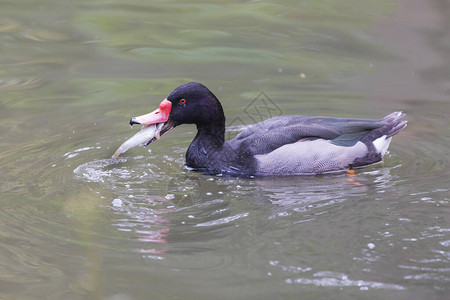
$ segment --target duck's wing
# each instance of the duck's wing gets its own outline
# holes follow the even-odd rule
[[[239,134],[232,140],[228,142],[231,147],[247,154],[254,155],[270,153],[276,149],[285,145],[298,142],[303,140],[308,141],[319,139],[329,140],[333,144],[338,146],[349,147],[355,145],[367,132],[388,126],[379,136],[384,135],[391,136],[398,132],[406,125],[405,121],[401,122],[401,118],[405,115],[399,112],[396,112],[382,119],[361,119],[303,116],[284,116],[272,118],[253,125]],[[394,130],[395,125],[400,125],[398,128]]]

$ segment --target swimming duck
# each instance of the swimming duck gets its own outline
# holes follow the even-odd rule
[[[343,171],[366,166],[379,162],[386,153],[392,137],[407,126],[403,112],[394,112],[381,119],[361,119],[292,115],[275,117],[253,125],[241,132],[233,140],[225,141],[225,118],[222,106],[218,99],[207,87],[200,83],[192,82],[181,85],[174,90],[162,101],[156,110],[148,114],[132,118],[129,125],[140,124],[147,126],[158,125],[158,138],[172,129],[183,124],[196,124],[197,132],[186,153],[186,167],[203,172],[219,174],[264,176],[265,175],[309,175]],[[152,138],[147,141],[146,145],[156,139]]]

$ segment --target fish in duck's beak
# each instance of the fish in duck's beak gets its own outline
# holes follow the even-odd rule
[[[145,125],[149,125],[161,123],[164,123],[164,126],[161,128],[160,135],[162,135],[174,127],[172,122],[169,120],[169,116],[172,106],[172,102],[166,99],[164,99],[159,105],[157,109],[147,114],[135,117],[130,120],[130,125],[137,124]]]
[[[117,160],[119,155],[136,146],[141,145],[146,146],[157,139],[159,139],[161,135],[165,133],[174,127],[174,123],[169,120],[169,115],[172,107],[172,103],[166,99],[160,103],[159,108],[154,111],[148,114],[136,117],[133,117],[130,121],[130,125],[137,124],[143,125],[141,130],[132,137],[125,141],[116,151],[113,156],[113,160]]]

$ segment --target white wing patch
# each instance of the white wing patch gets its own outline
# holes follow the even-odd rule
[[[390,144],[392,137],[386,138],[388,136],[384,135],[379,138],[373,141],[373,144],[377,152],[378,153],[382,155],[380,156],[384,156]]]

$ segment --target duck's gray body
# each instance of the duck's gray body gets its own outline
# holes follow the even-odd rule
[[[250,168],[253,175],[291,175],[314,174],[333,172],[369,165],[380,161],[386,152],[392,137],[406,126],[406,121],[402,121],[404,114],[400,112],[395,112],[380,120],[301,116],[283,116],[270,119],[254,125],[239,134],[232,140],[225,143],[224,149],[230,147],[236,154],[236,158],[243,157],[252,158],[251,164],[246,165],[242,164],[242,160],[235,159],[236,163],[241,161],[241,168],[247,173]],[[235,172],[239,172],[239,163],[234,168]]]

